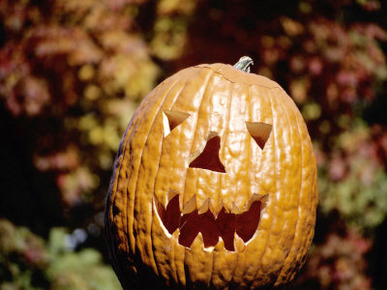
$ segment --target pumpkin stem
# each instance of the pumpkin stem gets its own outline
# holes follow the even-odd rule
[[[250,65],[252,65],[254,64],[253,60],[249,57],[248,56],[244,56],[239,59],[239,60],[234,66],[234,68],[241,70],[247,73],[251,72],[250,71]]]

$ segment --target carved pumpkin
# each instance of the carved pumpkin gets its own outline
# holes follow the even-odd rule
[[[244,56],[234,67],[222,64],[200,65],[184,69],[162,82],[142,102],[132,118],[122,141],[116,160],[107,199],[106,212],[106,235],[113,266],[124,288],[170,287],[175,288],[210,288],[239,287],[252,288],[278,286],[289,282],[304,263],[314,232],[317,191],[316,163],[310,138],[305,123],[295,104],[278,84],[264,77],[249,73],[250,58]]]

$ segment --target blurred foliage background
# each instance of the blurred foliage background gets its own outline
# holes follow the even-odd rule
[[[115,154],[121,138],[134,110],[144,96],[162,80],[182,68],[201,63],[223,62],[233,64],[243,55],[249,55],[255,62],[252,71],[269,77],[279,82],[294,99],[306,119],[318,159],[320,200],[316,233],[309,260],[297,279],[290,287],[297,289],[387,289],[387,130],[387,2],[383,0],[202,0],[198,1],[188,0],[0,0],[0,236],[0,289],[120,289],[119,284],[109,265],[102,234],[104,202]]]

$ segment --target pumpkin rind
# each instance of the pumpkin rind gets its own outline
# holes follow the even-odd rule
[[[310,139],[305,123],[295,104],[278,84],[264,77],[246,73],[224,64],[205,64],[182,70],[157,86],[143,101],[134,115],[122,140],[115,164],[106,204],[106,237],[113,266],[123,286],[127,288],[133,287],[133,283],[159,283],[163,283],[170,287],[185,287],[190,288],[200,286],[222,288],[232,285],[240,287],[255,288],[288,283],[303,264],[313,237],[317,202],[317,183],[316,164]],[[214,212],[218,213],[223,207],[230,211],[236,205],[242,212],[254,193],[267,197],[255,235],[246,243],[236,237],[236,251],[227,251],[222,240],[211,249],[204,249],[202,233],[198,235],[190,247],[185,247],[178,243],[179,229],[171,234],[166,231],[154,206],[154,196],[166,207],[170,189],[179,193],[180,211],[194,195],[198,209],[209,197]],[[225,168],[225,173],[188,167],[188,160],[202,150],[210,133],[215,131],[220,138],[219,158]],[[272,130],[262,150],[247,131],[246,122],[260,122],[272,125]],[[176,111],[190,114],[188,118],[164,137],[163,111]]]

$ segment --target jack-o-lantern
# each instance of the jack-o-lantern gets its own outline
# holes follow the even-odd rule
[[[124,288],[158,289],[163,287],[178,288],[255,288],[277,286],[290,282],[304,262],[314,233],[317,199],[317,184],[316,164],[311,141],[303,118],[292,100],[276,82],[249,72],[250,58],[244,56],[234,67],[222,64],[200,65],[184,69],[162,82],[142,102],[132,118],[121,143],[114,167],[106,205],[106,237],[113,266]]]

